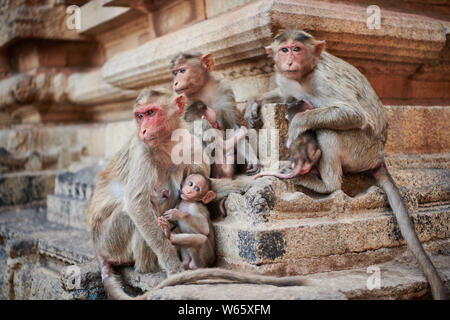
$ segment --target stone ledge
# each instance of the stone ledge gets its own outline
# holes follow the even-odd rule
[[[356,5],[337,3],[332,3],[324,1],[295,1],[283,0],[274,2],[272,13],[273,24],[278,28],[286,28],[290,27],[310,30],[320,39],[326,39],[330,49],[339,56],[394,61],[410,61],[437,59],[445,43],[445,29],[440,21],[431,18],[423,17],[419,20],[417,15],[403,13],[382,9],[381,29],[369,29],[366,24],[367,16],[366,7]]]
[[[47,195],[52,193],[54,189],[54,178],[59,171],[49,170],[47,171],[29,172],[11,173],[3,175],[0,174],[0,206],[6,206],[26,204],[27,203],[44,199]]]
[[[47,195],[47,217],[48,221],[60,224],[66,226],[70,227],[83,229],[88,231],[90,230],[87,224],[85,215],[87,208],[89,204],[89,200],[82,200],[70,197],[59,195]]]
[[[0,110],[12,110],[12,107],[23,105],[44,103],[48,104],[53,103],[61,105],[68,104],[87,106],[133,100],[137,97],[138,92],[133,90],[125,90],[110,85],[102,80],[99,69],[86,72],[73,72],[73,70],[60,68],[50,69],[44,68],[33,74],[31,73],[19,73],[4,79],[0,79]]]
[[[36,243],[36,251],[39,255],[60,261],[67,264],[81,263],[86,262],[94,257],[94,252],[91,242],[91,235],[89,231],[65,227],[61,225],[50,222],[46,219],[46,213],[44,209],[34,208],[18,211],[20,212],[6,212],[0,213],[0,239],[6,240],[10,241],[14,239],[27,239]]]
[[[135,10],[129,8],[109,7],[104,6],[105,1],[101,0],[93,0],[95,1],[90,1],[82,6],[80,14],[81,16],[81,28],[78,32],[84,35],[96,35],[112,28],[119,26],[125,22],[143,15]]]
[[[41,2],[30,2],[36,5],[28,5],[28,2],[18,1],[3,1],[1,5],[1,11],[0,28],[2,31],[0,34],[0,48],[4,48],[12,42],[20,39],[33,38],[60,40],[83,40],[83,37],[78,34],[76,30],[70,30],[65,27],[66,10],[66,6],[53,2],[42,5]]]
[[[367,281],[371,275],[366,268],[330,272],[310,275],[305,278],[308,284],[302,287],[286,287],[282,288],[270,286],[242,284],[197,284],[163,288],[150,293],[149,299],[167,300],[178,299],[208,300],[210,299],[231,300],[253,299],[262,300],[280,299],[287,300],[291,299],[300,300],[306,299],[310,300],[323,299],[406,299],[431,299],[429,285],[415,263],[392,261],[371,266],[380,269],[380,288],[370,290],[367,286]],[[443,276],[449,291],[450,267],[450,256],[436,256],[431,258]]]
[[[196,50],[213,53],[216,64],[219,68],[227,63],[236,62],[236,59],[245,59],[264,54],[262,39],[270,39],[271,35],[269,18],[262,2],[258,1],[233,12],[208,20],[203,21],[177,31],[152,40],[136,49],[118,54],[106,62],[102,68],[102,75],[106,82],[118,87],[133,89],[139,88],[149,85],[160,84],[171,79],[169,67],[171,58],[180,50]],[[187,37],[191,41],[184,41]]]
[[[387,61],[424,62],[438,59],[446,40],[444,28],[440,21],[429,18],[418,21],[417,16],[384,10],[383,21],[387,27],[376,30],[368,30],[365,24],[366,18],[365,7],[337,4],[320,1],[278,1],[259,1],[248,4],[236,10],[182,29],[153,40],[131,51],[118,54],[106,62],[102,69],[102,75],[105,81],[115,86],[131,89],[168,82],[171,78],[168,66],[171,58],[180,50],[194,50],[213,53],[217,68],[220,69],[232,63],[237,63],[248,59],[265,57],[263,47],[271,41],[274,29],[286,27],[298,27],[315,30],[314,34],[329,41],[330,52],[345,55]],[[352,34],[347,30],[355,30]],[[188,42],[183,40],[190,37]]]
[[[278,263],[283,263],[288,266],[290,260],[356,253],[383,248],[390,248],[405,245],[394,217],[388,212],[367,212],[348,216],[334,218],[326,217],[295,219],[286,219],[263,224],[249,224],[242,221],[227,222],[228,216],[224,221],[214,222],[217,245],[218,255],[226,258],[228,262],[241,263],[253,265],[260,265]],[[439,207],[427,208],[411,215],[414,220],[417,234],[422,242],[441,240],[450,238],[449,228],[450,222],[450,211],[448,205]]]
[[[414,263],[402,261],[393,261],[382,264],[373,266],[379,268],[381,279],[381,288],[371,290],[367,288],[367,281],[371,273],[365,268],[317,274],[312,275],[308,278],[312,285],[327,287],[331,290],[337,290],[342,293],[349,299],[353,300],[360,299],[387,299],[391,300],[398,299],[431,299],[431,293],[427,281],[417,265]],[[436,266],[444,280],[447,290],[448,297],[450,297],[450,256],[432,256],[431,259]]]
[[[273,263],[257,264],[251,264],[241,260],[222,256],[218,256],[217,266],[247,272],[253,272],[262,274],[282,276],[287,275],[307,275],[316,273],[343,270],[354,268],[360,268],[389,261],[402,257],[407,257],[412,260],[414,260],[409,249],[405,246],[383,248],[372,250],[368,250],[361,252],[352,252],[341,254],[326,256],[317,256],[300,258],[288,259]],[[450,239],[438,240],[422,243],[428,254],[433,255],[449,255],[450,251]]]

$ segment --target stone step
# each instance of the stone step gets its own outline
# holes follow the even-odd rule
[[[0,207],[17,205],[30,204],[28,203],[43,201],[47,195],[53,193],[55,182],[55,177],[61,171],[55,170],[45,170],[47,171],[29,172],[21,172],[4,174],[0,174]]]
[[[379,187],[373,185],[374,180],[363,175],[348,175],[344,177],[342,190],[329,195],[322,195],[313,193],[301,188],[296,188],[293,183],[272,180],[275,190],[276,201],[270,217],[274,219],[297,219],[322,216],[329,216],[333,217],[337,215],[358,213],[368,211],[383,211],[389,207],[386,195]],[[446,168],[404,168],[392,167],[390,171],[400,190],[406,205],[410,211],[415,211],[421,206],[438,205],[450,201],[450,170]]]
[[[52,222],[67,226],[89,230],[86,220],[85,213],[89,204],[89,200],[82,200],[70,197],[59,195],[47,195],[47,219]]]
[[[45,210],[37,208],[11,212],[0,213],[0,280],[1,286],[0,297],[6,299],[104,299],[105,295],[98,266],[93,256],[89,232],[66,227],[45,220]],[[209,282],[205,284],[185,285],[155,290],[149,295],[149,299],[259,299],[423,299],[430,298],[429,288],[417,265],[408,257],[403,257],[397,261],[371,265],[372,272],[379,272],[381,282],[379,288],[371,289],[366,286],[371,275],[367,268],[355,268],[346,270],[320,273],[305,276],[308,285],[304,287],[293,287],[279,288],[271,286]],[[165,278],[165,273],[142,274],[135,272],[131,267],[122,268],[123,279],[126,283],[126,291],[134,295],[150,290]],[[450,249],[438,256],[431,257],[435,264],[448,283],[450,275]]]
[[[6,242],[12,239],[26,239],[28,244],[37,250],[35,251],[44,256],[52,257],[68,264],[72,264],[85,262],[94,257],[94,253],[91,242],[91,235],[89,231],[72,228],[59,224],[51,222],[46,219],[46,211],[42,208],[32,208],[23,210],[9,211],[0,213],[0,238]]]
[[[348,270],[320,273],[306,276],[307,285],[302,287],[278,287],[263,285],[241,284],[203,284],[183,285],[155,290],[149,295],[149,299],[166,300],[178,299],[201,300],[241,300],[245,299],[262,300],[280,299],[285,300],[314,300],[335,299],[342,300],[347,299],[351,300],[368,299],[430,299],[431,297],[428,283],[416,264],[408,261],[392,261],[385,263],[371,266],[371,268],[356,268]],[[446,282],[447,292],[450,292],[450,256],[434,256],[432,259]]]
[[[76,199],[83,200],[88,200],[91,198],[93,191],[96,177],[103,168],[102,165],[93,164],[95,165],[88,166],[75,172],[66,172],[58,175],[55,181],[55,194],[65,196]]]
[[[411,62],[433,60],[437,59],[441,50],[445,43],[445,32],[439,20],[427,19],[417,24],[417,16],[383,10],[383,26],[390,26],[373,32],[367,28],[366,20],[367,18],[366,7],[338,4],[322,1],[295,1],[278,0],[273,2],[256,1],[231,12],[186,27],[159,38],[152,39],[138,48],[116,54],[103,65],[102,74],[106,82],[115,86],[125,88],[137,88],[150,85],[163,83],[171,79],[166,63],[180,50],[173,44],[193,34],[197,37],[185,45],[184,50],[207,51],[213,54],[216,65],[219,70],[228,64],[235,64],[247,60],[266,57],[263,48],[273,37],[273,28],[283,28],[294,27],[307,30],[313,29],[315,34],[320,34],[320,39],[327,39],[327,45],[331,52],[342,56],[359,58],[364,57],[376,58],[382,61],[407,61]],[[409,49],[420,45],[420,52],[411,53]],[[398,42],[387,41],[392,37],[399,38]],[[344,26],[347,31],[344,36],[342,32]],[[368,43],[377,45],[369,48]]]
[[[364,176],[353,175],[344,177],[343,191],[336,192],[331,195],[320,195],[311,193],[304,189],[300,192],[290,181],[283,181],[273,178],[265,178],[272,187],[276,200],[272,210],[267,215],[269,219],[298,219],[322,216],[332,216],[370,211],[382,211],[388,208],[387,198],[381,189],[371,185],[374,181]],[[104,167],[103,163],[86,167],[76,172],[65,172],[58,175],[55,181],[55,193],[47,197],[48,219],[68,226],[85,228],[84,219],[85,211],[93,192],[96,177],[100,170]],[[450,199],[450,187],[448,178],[449,170],[445,168],[426,168],[429,163],[421,163],[425,168],[416,168],[419,160],[411,160],[411,168],[401,169],[397,167],[392,168],[392,175],[400,187],[406,203],[412,212],[420,205],[440,203]],[[236,204],[237,210],[241,212],[241,216],[254,209],[254,203],[241,204],[250,196],[237,195],[229,195]],[[390,162],[397,165],[406,161],[401,157],[397,160],[391,158]],[[255,218],[260,219],[264,214]]]
[[[75,172],[65,172],[58,175],[55,180],[55,189],[54,194],[47,197],[47,220],[67,226],[89,230],[85,218],[85,213],[94,189],[95,180],[98,174],[103,169],[103,161],[81,169]]]
[[[71,228],[51,222],[46,219],[46,211],[42,208],[37,207],[23,210],[5,211],[0,214],[0,283],[3,283],[0,290],[0,297],[6,299],[73,299],[78,293],[67,293],[61,283],[61,273],[68,267],[78,264],[86,263],[94,258],[94,252],[91,242],[90,232],[83,230]],[[101,281],[96,283],[96,287],[90,291],[84,291],[85,299],[104,297]]]
[[[327,216],[312,218],[275,220],[259,223],[230,216],[221,221],[214,223],[217,245],[218,258],[222,266],[231,266],[245,270],[256,270],[261,273],[274,274],[304,274],[344,269],[353,266],[364,266],[389,260],[406,252],[406,248],[395,219],[390,211],[368,212],[333,217]],[[450,250],[450,202],[444,205],[420,208],[412,214],[418,236],[428,251],[432,253]]]

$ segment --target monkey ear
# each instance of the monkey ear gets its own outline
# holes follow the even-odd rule
[[[266,53],[271,57],[273,57],[273,49],[271,45],[267,46],[265,48]]]
[[[316,40],[313,45],[314,45],[314,52],[317,58],[318,57],[319,57],[325,48],[326,46],[326,42],[324,40],[318,41],[320,40]]]
[[[214,61],[212,56],[213,55],[209,53],[202,56],[201,61],[203,68],[208,72],[209,72],[213,71],[214,67]]]
[[[210,202],[216,198],[216,193],[214,191],[210,190],[203,196],[202,201],[205,205],[206,204]]]
[[[184,95],[180,95],[175,98],[175,102],[178,108],[178,112],[180,116],[183,114],[185,106],[186,101],[186,97]]]

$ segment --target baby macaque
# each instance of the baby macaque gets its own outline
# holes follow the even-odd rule
[[[318,143],[316,133],[312,131],[306,131],[299,136],[290,147],[290,155],[291,169],[287,172],[274,172],[270,171],[262,172],[254,176],[254,179],[264,176],[274,176],[283,179],[290,179],[295,178],[301,175],[304,175],[310,172],[314,174],[318,174],[316,166],[322,154]]]
[[[215,178],[223,178],[232,179],[234,170],[233,168],[234,162],[234,149],[238,142],[248,134],[248,130],[244,125],[239,128],[234,130],[234,135],[227,140],[223,140],[223,130],[219,134],[215,135],[216,139],[215,141],[223,151],[224,156],[223,163],[218,163],[216,162],[212,168],[212,176]],[[189,122],[205,119],[208,121],[212,128],[222,130],[221,122],[217,121],[216,112],[211,108],[207,106],[201,101],[196,101],[188,107],[184,115],[185,120]]]
[[[210,123],[213,128],[223,130],[222,124],[217,120],[216,112],[211,108],[207,107],[202,101],[196,101],[189,106],[185,112],[184,119],[189,122],[192,122],[196,120],[206,119]]]
[[[193,270],[199,268],[204,268],[212,266],[215,261],[215,239],[209,211],[205,205],[216,198],[216,193],[210,189],[211,185],[210,180],[201,174],[190,174],[185,180],[181,189],[181,200],[176,209],[171,209],[167,211],[159,218],[158,223],[163,229],[167,237],[173,245],[181,247],[181,253],[183,268],[189,270]],[[177,222],[180,233],[172,233],[170,229],[170,225],[169,221]]]
[[[309,130],[300,135],[289,148],[291,166],[286,173],[284,170],[281,172],[262,172],[253,177],[256,179],[263,176],[274,176],[283,179],[289,179],[312,172],[313,173],[318,174],[317,168],[315,168],[321,156],[321,152],[317,138],[317,134],[313,131]],[[296,100],[288,104],[288,108],[286,118],[290,123],[296,114],[314,109],[314,106],[308,100]]]

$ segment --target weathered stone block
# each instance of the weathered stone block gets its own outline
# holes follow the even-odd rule
[[[36,201],[44,200],[47,195],[52,193],[54,189],[54,179],[57,172],[53,171],[44,171],[40,172],[33,172],[13,173],[2,175],[0,173],[0,206],[8,206],[26,204]]]
[[[385,261],[401,254],[405,249],[398,250],[394,249],[404,244],[394,216],[383,212],[368,212],[339,217],[317,217],[319,218],[273,220],[263,224],[251,225],[244,222],[223,220],[214,223],[219,259],[229,265],[233,265],[249,269],[278,274],[300,274],[348,268],[355,264],[361,265],[370,264],[376,261]],[[448,227],[450,220],[450,211],[444,206],[433,211],[427,210],[420,210],[412,215],[415,223],[417,233],[422,242],[447,240],[450,236]],[[385,252],[383,248],[394,248]],[[446,246],[445,241],[441,245]]]
[[[82,37],[78,34],[76,30],[71,30],[65,27],[66,11],[66,6],[53,2],[44,2],[31,3],[11,0],[13,1],[2,1],[0,13],[2,17],[0,20],[0,27],[2,31],[0,34],[0,47],[2,48],[16,40],[29,38],[61,40],[82,40]]]
[[[85,215],[89,202],[88,200],[80,200],[75,198],[58,195],[47,195],[47,205],[48,209],[47,214],[47,219],[52,222],[67,226],[89,230],[86,220]]]
[[[207,18],[211,18],[232,10],[247,3],[251,1],[252,0],[232,0],[224,1],[206,0],[205,7],[206,5],[206,12]]]
[[[70,172],[66,172],[58,175],[55,184],[55,194],[47,196],[47,218],[48,220],[62,225],[89,230],[85,217],[87,208],[94,189],[95,181],[98,174],[103,168],[99,163],[82,169],[74,173]]]
[[[389,153],[410,153],[414,154],[433,153],[444,153],[450,151],[450,131],[448,128],[450,121],[450,107],[430,107],[408,106],[390,106],[386,108],[388,115],[389,124],[386,151]]]

